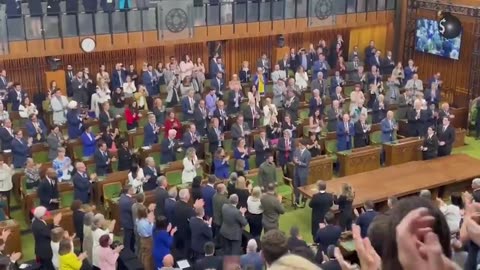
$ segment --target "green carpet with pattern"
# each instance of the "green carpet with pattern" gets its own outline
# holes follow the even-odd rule
[[[281,216],[280,223],[280,228],[287,233],[292,225],[298,226],[303,237],[307,242],[311,242],[312,238],[310,232],[311,209],[307,207],[301,209],[293,210],[293,208],[289,208],[285,214]],[[20,223],[22,232],[23,231],[21,239],[22,243],[23,260],[30,260],[34,258],[34,243],[32,234],[28,231],[29,227],[26,223],[21,210],[16,210],[12,212],[11,216]],[[480,141],[477,141],[470,137],[466,137],[466,145],[462,147],[454,149],[454,153],[464,153],[476,158],[480,159]],[[12,199],[12,204],[15,205],[19,203]],[[20,209],[17,206],[16,209]]]

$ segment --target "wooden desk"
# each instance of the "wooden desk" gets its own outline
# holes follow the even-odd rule
[[[94,182],[92,187],[93,197],[92,195],[93,203],[98,206],[99,206],[103,204],[103,185],[110,183],[119,182],[121,182],[123,187],[124,186],[128,179],[128,171],[115,171],[115,172],[108,174],[103,180],[99,180]]]
[[[453,144],[453,147],[460,147],[465,146],[465,144],[466,130],[462,128],[456,128],[455,131],[455,140]]]
[[[423,189],[435,189],[449,185],[468,181],[480,175],[480,161],[464,154],[458,154],[426,161],[414,161],[394,166],[382,168],[372,171],[335,179],[328,182],[326,191],[339,193],[343,183],[348,183],[352,185],[356,195],[353,203],[354,207],[361,207],[366,200],[371,200],[375,203],[387,201],[388,197],[393,196],[400,197],[414,194]],[[308,199],[318,192],[317,186],[313,184],[298,188]]]
[[[416,137],[407,138],[398,140],[391,143],[384,143],[383,145],[385,153],[385,165],[388,166],[400,164],[412,161],[422,160],[422,152],[420,151],[420,147],[423,143],[423,140]]]
[[[455,128],[459,128],[466,129],[468,126],[468,120],[469,108],[467,107],[463,107],[461,108],[450,108],[450,110],[451,114],[455,115],[455,118],[452,119],[452,124]]]
[[[358,173],[365,172],[373,170],[380,168],[380,160],[381,148],[373,146],[366,146],[368,147],[356,148],[351,150],[345,151],[337,152],[337,158],[339,165],[340,169],[339,174],[341,176],[346,176]]]
[[[75,229],[73,221],[73,213],[70,208],[61,208],[61,209],[50,211],[50,215],[45,221],[50,224],[54,223],[53,222],[53,217],[58,213],[62,213],[62,218],[59,225],[71,235],[75,233]]]
[[[22,202],[22,206],[25,216],[27,223],[29,223],[31,219],[31,210],[37,206],[36,200],[38,199],[37,190],[35,189],[34,189],[26,191],[22,191],[22,195],[23,199]],[[73,191],[73,184],[70,182],[60,182],[62,183],[58,183],[58,189],[59,193],[67,191]]]
[[[332,179],[333,175],[333,159],[325,155],[323,156],[318,156],[311,159],[309,167],[309,176],[306,184],[311,184],[315,183],[319,180],[328,180]],[[292,162],[287,165],[287,173],[289,178],[293,179],[295,166]]]
[[[21,240],[20,227],[16,220],[12,219],[0,222],[0,231],[2,231],[6,229],[10,229],[11,233],[7,240],[7,241],[5,245],[5,250],[2,252],[5,254],[10,254],[16,252],[22,252],[22,245]]]

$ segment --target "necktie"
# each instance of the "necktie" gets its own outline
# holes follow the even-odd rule
[[[348,133],[349,132],[348,125],[349,124],[345,123],[345,132]]]
[[[447,127],[445,125],[443,128],[443,132],[445,132]]]
[[[289,139],[286,139],[285,142],[285,146],[287,151],[291,150],[290,149]]]

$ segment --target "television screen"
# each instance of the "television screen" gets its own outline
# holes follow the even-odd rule
[[[439,27],[438,22],[434,20],[424,19],[418,19],[416,23],[417,23],[416,32],[416,40],[415,49],[418,51],[436,55],[453,59],[458,60],[459,58],[461,42],[461,34],[455,38],[451,39],[447,39],[442,36],[439,32]]]

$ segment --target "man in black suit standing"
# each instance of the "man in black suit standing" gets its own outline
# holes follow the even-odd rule
[[[170,162],[172,162],[176,160],[176,152],[179,147],[179,143],[178,142],[175,138],[177,133],[177,131],[171,128],[168,132],[168,136],[166,139],[162,140],[160,150],[160,164],[166,164]]]
[[[44,206],[37,206],[33,212],[34,218],[32,222],[31,229],[34,237],[35,245],[35,254],[41,267],[40,269],[55,269],[53,265],[52,260],[51,235],[51,230],[55,227],[59,227],[62,217],[62,213],[57,213],[53,218],[53,225],[49,224],[45,221],[47,210]]]
[[[314,238],[314,242],[317,243],[324,253],[327,253],[328,246],[332,245],[336,245],[342,233],[342,229],[338,225],[334,225],[335,219],[333,212],[327,212],[325,215],[324,221],[316,225],[318,229]]]
[[[223,146],[224,134],[223,136],[221,128],[219,125],[219,119],[215,117],[211,120],[212,124],[208,129],[208,135],[207,133],[209,144],[209,151],[212,155],[213,156],[217,149]]]
[[[193,240],[191,243],[191,248],[193,252],[193,259],[194,261],[203,257],[203,250],[206,243],[213,241],[213,233],[211,227],[212,220],[211,216],[208,220],[204,220],[205,210],[201,207],[195,209],[195,217],[190,218],[190,222],[189,223],[191,232],[191,236]]]
[[[59,203],[60,203],[55,170],[52,168],[48,168],[45,174],[45,179],[41,180],[37,189],[37,194],[39,198],[41,207],[43,206],[49,210],[54,210],[59,208]]]
[[[325,218],[325,214],[330,210],[334,203],[334,195],[330,193],[326,192],[326,182],[320,179],[317,183],[319,192],[314,195],[309,203],[309,207],[312,208],[311,228],[311,232],[314,240],[316,234],[319,227],[319,223],[323,222]]]
[[[161,216],[166,216],[165,213],[165,200],[169,198],[168,191],[167,192],[168,183],[167,178],[164,176],[160,176],[158,179],[158,186],[155,192],[155,200],[156,204],[155,211],[155,215],[156,217]]]
[[[27,94],[22,88],[21,84],[16,82],[13,84],[13,88],[8,94],[8,99],[10,104],[11,102],[12,106],[12,111],[18,111],[19,109],[20,104],[22,104],[24,100],[27,96]]]
[[[255,156],[256,167],[258,168],[265,161],[267,157],[267,153],[270,152],[270,145],[267,138],[266,137],[266,131],[262,129],[260,132],[259,136],[254,142],[254,146],[256,157]]]
[[[355,122],[354,127],[355,132],[354,139],[354,144],[355,148],[365,147],[366,146],[370,144],[370,140],[369,137],[370,133],[371,125],[367,124],[366,121],[367,116],[364,113],[360,114],[359,121]]]
[[[110,157],[107,151],[107,146],[105,142],[101,140],[98,144],[98,149],[95,151],[94,158],[96,166],[96,174],[99,176],[104,176],[107,174],[112,172],[111,163],[115,161],[115,157],[111,158]]]
[[[72,98],[74,89],[72,87],[72,82],[74,78],[75,80],[75,73],[73,70],[73,69],[72,65],[67,65],[67,70],[65,74],[66,78],[67,96]],[[77,5],[77,11],[78,9],[78,3]]]
[[[10,119],[5,119],[4,123],[2,127],[0,127],[0,132],[1,150],[3,151],[7,150],[11,150],[11,145],[14,138],[14,132],[13,134],[12,124]]]
[[[84,163],[82,162],[77,162],[76,167],[76,172],[72,179],[73,184],[74,188],[74,199],[82,201],[83,204],[88,204],[90,201],[90,195],[91,185],[93,181],[90,178],[87,173],[87,169]]]
[[[132,208],[134,201],[133,195],[135,194],[135,189],[130,185],[126,185],[118,202],[120,210],[120,224],[123,229],[124,233],[123,241],[124,247],[134,252],[135,250],[135,242],[134,229]]]
[[[208,114],[207,110],[205,106],[205,102],[203,99],[198,102],[198,106],[194,109],[194,122],[197,128],[197,130],[200,135],[201,136],[205,136],[207,132],[207,128]]]
[[[437,135],[439,143],[438,152],[438,157],[450,155],[452,150],[452,146],[455,140],[455,132],[454,128],[450,125],[450,120],[447,116],[442,119],[442,125],[438,128]]]
[[[120,138],[119,142],[120,146],[119,146],[117,154],[118,158],[118,171],[122,171],[129,170],[132,164],[132,153],[128,146],[128,140],[125,138]]]
[[[220,256],[215,256],[215,244],[212,242],[208,242],[204,245],[203,249],[205,257],[196,261],[193,269],[198,270],[204,270],[211,269],[222,270],[223,268],[223,258]]]
[[[369,200],[366,200],[364,204],[364,212],[358,215],[358,217],[356,221],[356,223],[360,228],[360,230],[362,238],[368,237],[367,236],[368,229],[373,220],[378,214],[379,213],[374,210],[374,205],[373,201]]]

